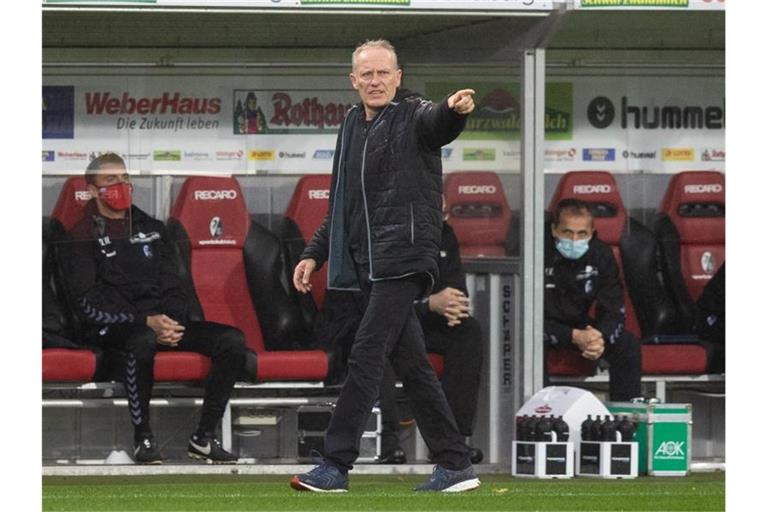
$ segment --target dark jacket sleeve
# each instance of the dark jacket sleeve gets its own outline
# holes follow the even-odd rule
[[[71,307],[84,324],[100,326],[122,323],[145,323],[147,317],[141,314],[118,290],[107,283],[99,282],[97,268],[98,262],[94,253],[99,249],[96,241],[92,239],[76,238],[59,244],[57,254],[69,300],[74,302]]]
[[[446,257],[440,259],[439,274],[438,282],[435,291],[439,291],[445,288],[450,287],[460,290],[466,295],[468,295],[466,284],[466,279],[461,262],[459,246],[455,233],[451,227],[444,221],[441,245],[440,249],[446,253]]]
[[[440,250],[446,253],[446,257],[441,257],[440,260],[438,280],[434,289],[433,294],[438,293],[446,288],[451,287],[460,290],[468,296],[465,274],[462,267],[458,241],[453,230],[447,222],[443,222],[443,226]],[[417,315],[421,318],[426,318],[430,313],[428,297],[423,299],[415,301],[414,304]],[[433,313],[439,317],[437,313]]]
[[[147,312],[147,314],[164,314],[181,323],[187,322],[187,309],[188,299],[185,292],[179,275],[178,264],[173,249],[172,244],[162,223],[158,223],[156,229],[162,237],[158,243],[158,247],[160,255],[160,286],[161,300],[160,311],[154,312]]]
[[[329,251],[329,245],[328,226],[329,214],[327,213],[323,221],[301,254],[300,259],[312,258],[317,263],[316,270],[320,268],[324,264],[328,257]]]
[[[597,291],[596,328],[601,332],[606,343],[613,344],[624,331],[626,315],[625,310],[623,288],[620,278],[618,266],[610,249],[606,248],[601,254],[599,264],[601,274],[599,287]]]
[[[447,98],[441,102],[436,104],[426,100],[420,100],[420,104],[416,111],[417,123],[417,133],[424,145],[433,150],[436,150],[451,142],[459,136],[465,127],[467,116],[457,113],[448,107]]]
[[[561,347],[570,345],[572,342],[572,334],[573,328],[567,325],[552,319],[545,318],[544,325],[544,341],[551,346],[559,346]]]

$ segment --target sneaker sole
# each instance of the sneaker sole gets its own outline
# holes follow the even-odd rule
[[[448,488],[444,489],[439,492],[464,492],[471,491],[477,489],[480,485],[480,481],[477,477],[473,479],[467,480],[458,483]]]
[[[154,460],[152,461],[136,461],[136,464],[141,465],[160,465],[164,462],[161,460]]]
[[[290,486],[294,489],[300,491],[322,492],[329,493],[336,493],[347,492],[347,489],[333,489],[327,490],[314,487],[303,482],[297,476],[293,476],[290,482]]]
[[[208,464],[237,464],[238,462],[237,460],[229,461],[217,461],[205,456],[197,454],[192,452],[188,452],[189,459],[192,459],[206,462]]]

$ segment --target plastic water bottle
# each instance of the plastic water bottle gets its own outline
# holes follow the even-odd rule
[[[558,416],[553,422],[552,429],[556,436],[556,440],[559,442],[564,442],[568,441],[569,437],[569,428],[568,423],[564,421],[563,416]]]
[[[616,442],[617,438],[617,428],[618,424],[615,420],[615,416],[613,420],[607,415],[601,427],[601,440],[607,442]]]
[[[624,415],[620,423],[619,422],[618,430],[621,435],[621,442],[630,442],[634,440],[635,426],[630,420],[629,422],[628,416]]]
[[[592,441],[591,431],[592,425],[594,421],[589,413],[587,417],[581,425],[581,441]]]
[[[602,432],[601,428],[602,428],[603,421],[599,415],[596,415],[596,417],[590,428],[590,441],[601,441],[602,437]]]
[[[540,442],[547,441],[552,441],[552,423],[550,419],[542,416],[538,421],[535,427],[535,440]]]

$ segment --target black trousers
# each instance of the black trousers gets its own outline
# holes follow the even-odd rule
[[[611,401],[627,401],[633,398],[641,396],[641,346],[639,340],[628,331],[624,331],[620,337],[613,344],[606,342],[605,348],[602,358],[610,364],[609,375],[609,396]]]
[[[435,456],[434,461],[450,470],[463,469],[470,465],[468,449],[458,429],[439,382],[428,360],[420,324],[413,307],[413,302],[420,294],[424,286],[421,278],[415,276],[400,279],[372,282],[360,278],[360,285],[366,299],[365,313],[356,335],[348,363],[348,373],[343,385],[325,437],[325,459],[345,471],[350,469],[358,456],[361,435],[378,395],[387,357],[402,379],[405,391],[412,405],[418,425],[429,448]]]
[[[89,342],[105,349],[119,351],[124,359],[124,383],[129,402],[129,409],[133,426],[144,432],[149,431],[149,406],[154,380],[154,357],[157,351],[193,351],[210,357],[212,364],[205,386],[204,400],[198,432],[213,433],[223,414],[235,382],[245,365],[245,342],[243,333],[238,329],[230,326],[211,322],[188,322],[182,338],[177,347],[169,347],[158,343],[155,332],[144,324],[116,324],[88,336]]]
[[[420,322],[425,338],[427,351],[442,354],[444,363],[444,369],[441,385],[460,432],[464,436],[468,437],[472,435],[476,413],[483,357],[482,334],[479,322],[473,317],[464,318],[461,324],[450,328],[445,317],[432,314]],[[386,453],[398,447],[399,418],[394,394],[396,375],[388,364],[381,387],[380,398],[383,431],[382,436],[382,452]]]

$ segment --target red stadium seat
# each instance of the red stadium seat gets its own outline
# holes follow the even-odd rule
[[[86,184],[84,176],[72,176],[66,180],[61,190],[56,204],[51,214],[51,218],[59,222],[62,228],[66,231],[70,230],[83,216],[85,204],[89,201],[91,197]]]
[[[502,256],[506,255],[505,244],[510,225],[512,214],[504,192],[504,188],[497,174],[489,171],[447,173],[444,182],[444,192],[447,220],[455,231],[463,257]]]
[[[42,350],[42,374],[43,382],[47,383],[54,382],[88,382],[93,380],[97,366],[97,357],[91,350],[85,349],[53,348],[48,348]]]
[[[326,353],[320,350],[294,351],[269,351],[265,349],[263,336],[252,298],[247,275],[246,258],[257,257],[258,248],[250,244],[251,222],[240,186],[234,177],[192,177],[185,181],[174,203],[169,220],[169,226],[175,224],[172,230],[188,251],[184,256],[199,303],[206,320],[234,325],[245,333],[247,347],[256,354],[256,380],[324,380],[329,367]],[[260,290],[253,293],[270,293],[270,290]]]
[[[679,329],[683,332],[692,332],[695,315],[695,302],[700,296],[705,286],[725,261],[725,181],[723,173],[711,171],[687,171],[675,175],[670,182],[659,210],[659,217],[655,226],[660,248],[661,267],[665,282],[676,306],[679,317]]]
[[[321,224],[328,210],[331,175],[327,174],[320,175],[305,175],[297,183],[285,214],[286,218],[293,222],[298,228],[305,244],[309,242],[317,229]],[[314,273],[311,278],[312,289],[311,293],[318,309],[322,309],[327,282],[327,265],[324,265],[319,271]],[[292,276],[292,267],[289,272]]]

